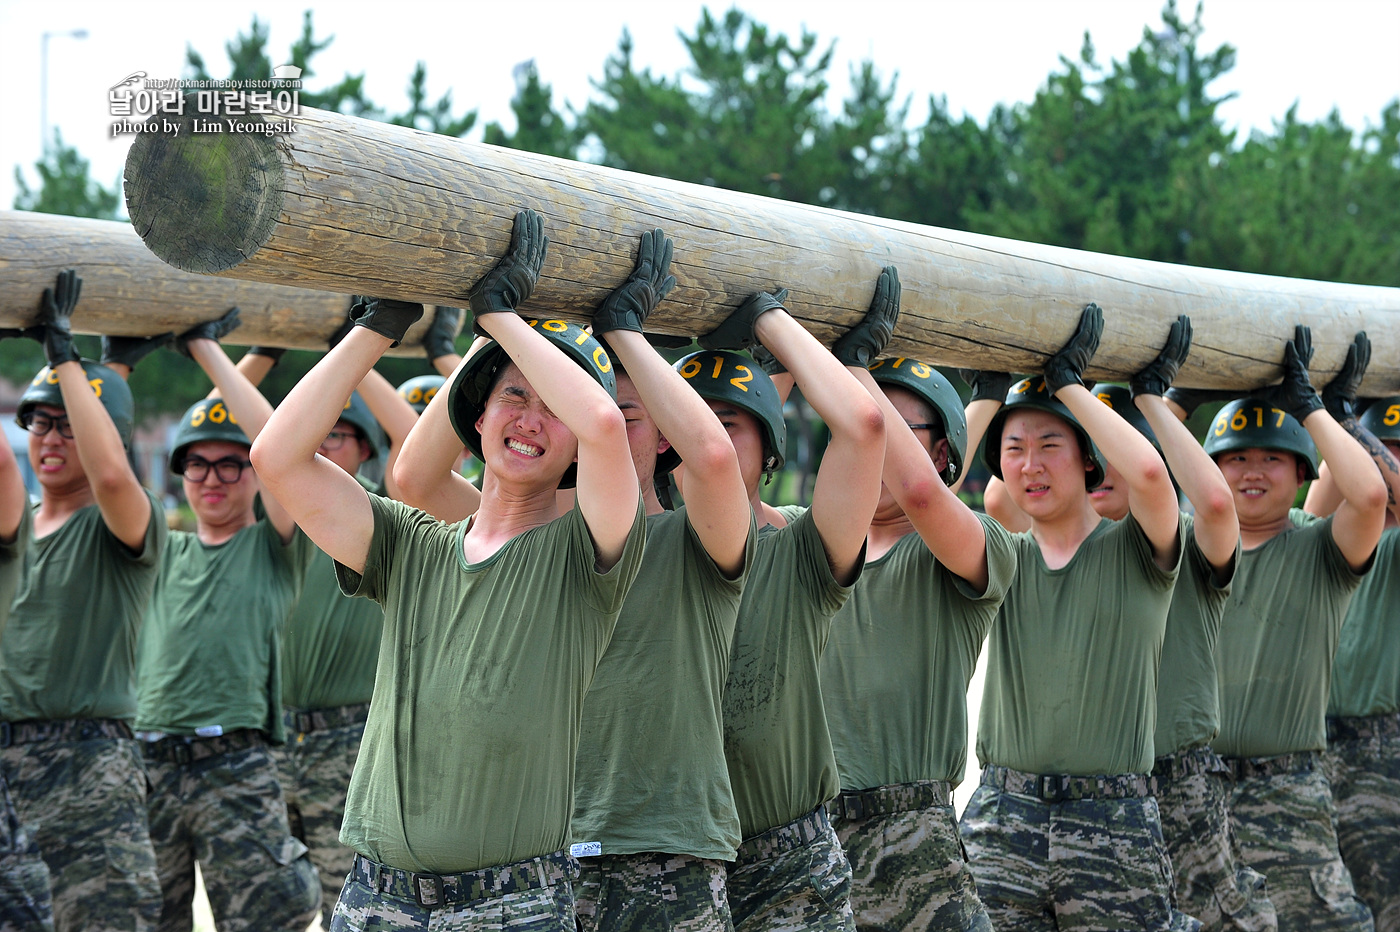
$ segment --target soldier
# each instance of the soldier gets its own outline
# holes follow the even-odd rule
[[[897,278],[890,268],[882,274],[870,313],[828,353],[780,304],[786,292],[754,294],[700,344],[712,349],[684,357],[675,367],[709,404],[730,435],[759,528],[758,543],[740,608],[723,700],[725,753],[743,838],[727,878],[730,909],[736,930],[851,929],[850,869],[823,807],[840,789],[821,699],[818,666],[835,612],[843,605],[862,568],[865,533],[878,498],[884,439],[882,411],[846,367],[864,368],[887,343],[898,314]],[[830,427],[832,439],[823,456],[810,509],[790,519],[764,507],[759,497],[760,482],[782,466],[785,434],[781,402],[771,379],[748,358],[722,349],[743,347],[759,342],[791,372],[810,404]],[[684,469],[682,493],[688,489],[689,471]]]
[[[853,870],[852,904],[857,930],[987,930],[992,927],[962,852],[951,795],[966,769],[967,688],[986,634],[1016,570],[1010,536],[991,519],[975,515],[949,488],[964,469],[967,435],[958,393],[937,370],[908,358],[885,358],[871,364],[869,376],[857,375],[884,409],[887,439],[881,496],[868,532],[864,571],[845,607],[837,614],[821,665],[822,693],[843,789],[826,807]]]
[[[1339,853],[1329,788],[1320,766],[1326,743],[1325,717],[1333,657],[1347,604],[1371,564],[1384,521],[1386,485],[1367,453],[1325,409],[1308,376],[1312,337],[1304,326],[1285,347],[1283,382],[1254,397],[1231,402],[1220,411],[1208,432],[1204,450],[1215,459],[1234,493],[1244,551],[1222,625],[1219,649],[1221,728],[1215,745],[1235,774],[1229,815],[1247,862],[1266,875],[1281,929],[1372,929],[1370,913],[1358,899]],[[1318,450],[1326,458],[1341,501],[1331,518],[1315,519],[1289,509],[1304,481],[1316,477]],[[1354,346],[1348,364],[1358,362]]]
[[[172,531],[139,642],[137,734],[142,739],[151,787],[147,802],[164,903],[159,928],[171,932],[191,928],[196,861],[200,867],[213,915],[220,929],[303,932],[319,900],[315,872],[302,843],[292,837],[271,745],[282,741],[280,631],[300,591],[310,544],[275,498],[263,495],[264,518],[254,514],[259,485],[247,459],[248,447],[272,411],[271,406],[226,356],[216,340],[237,326],[237,309],[218,320],[196,326],[176,339],[175,347],[201,365],[220,395],[196,402],[182,417],[169,459],[171,472],[183,476],[185,496],[196,518],[195,532]]]
[[[350,332],[288,395],[254,444],[252,458],[263,480],[317,544],[336,560],[343,589],[379,601],[386,610],[375,691],[347,802],[341,839],[359,852],[332,919],[332,930],[382,928],[487,929],[513,924],[534,929],[573,930],[572,861],[566,850],[581,703],[640,562],[646,530],[606,351],[579,328],[555,320],[532,326],[513,312],[534,288],[547,246],[539,216],[525,210],[517,216],[510,251],[472,290],[472,311],[496,341],[465,361],[443,401],[462,442],[485,455],[486,471],[479,507],[468,522],[448,526],[408,506],[369,494],[345,472],[315,455],[361,377],[422,313],[421,306],[389,301],[369,301]],[[577,508],[562,517],[556,514],[555,491],[565,478],[578,484]]]
[[[82,282],[69,270],[44,294],[38,332],[50,365],[37,375],[20,400],[18,419],[29,432],[29,457],[41,487],[41,500],[33,515],[33,541],[24,559],[24,575],[0,644],[0,741],[7,780],[21,824],[30,826],[52,877],[55,928],[62,930],[146,929],[158,919],[161,896],[147,823],[145,772],[130,726],[136,712],[135,645],[167,532],[159,502],[139,484],[127,458],[135,408],[125,382],[109,368],[81,359],[72,344],[70,319]]]
[[[1044,377],[1017,382],[989,424],[983,458],[1033,524],[1031,532],[1014,535],[1019,569],[990,636],[988,669],[977,742],[983,773],[960,826],[980,894],[998,929],[1166,929],[1187,924],[1170,906],[1170,870],[1151,787],[1157,663],[1182,546],[1176,498],[1165,465],[1149,442],[1085,389],[1081,376],[1098,344],[1104,321],[1098,306],[1090,304],[1069,342],[1048,361]],[[1104,476],[1101,449],[1126,482],[1130,513],[1119,523],[1100,518],[1088,495]]]

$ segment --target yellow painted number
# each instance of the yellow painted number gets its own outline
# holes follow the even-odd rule
[[[693,379],[702,370],[701,362],[697,359],[691,359],[681,368],[680,373],[685,379]]]
[[[749,391],[745,383],[752,381],[753,377],[752,371],[747,366],[741,365],[736,365],[735,369],[744,373],[742,377],[735,377],[730,379],[730,383],[742,391],[747,392]]]
[[[1395,404],[1388,407],[1382,419],[1384,424],[1388,426],[1394,426],[1400,423],[1400,404]]]

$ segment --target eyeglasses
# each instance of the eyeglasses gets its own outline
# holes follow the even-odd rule
[[[344,445],[347,440],[356,439],[358,435],[353,431],[342,431],[332,430],[320,445],[322,449],[333,452],[338,450]]]
[[[182,465],[182,475],[186,480],[196,483],[205,481],[212,466],[219,482],[226,484],[233,484],[238,482],[244,469],[248,468],[252,465],[250,461],[227,457],[211,462],[197,456],[187,456]]]
[[[57,428],[60,436],[65,439],[73,439],[74,435],[69,418],[65,416],[55,417],[36,411],[31,410],[22,415],[20,419],[21,425],[28,431],[36,436],[42,437],[48,434],[52,429]]]

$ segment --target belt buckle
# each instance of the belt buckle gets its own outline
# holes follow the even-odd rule
[[[844,816],[848,820],[857,820],[862,819],[866,816],[864,802],[860,793],[842,793],[839,798]]]
[[[413,874],[413,880],[414,894],[417,904],[426,908],[435,908],[443,905],[444,891],[442,878],[436,875],[422,874]]]
[[[190,744],[180,739],[176,739],[171,745],[171,755],[175,764],[182,766],[186,766],[193,763],[193,756]]]
[[[1047,803],[1059,803],[1066,797],[1066,790],[1060,786],[1060,779],[1058,775],[1047,774],[1038,776],[1037,793],[1040,800]]]
[[[296,731],[304,734],[314,730],[314,723],[310,714],[303,712],[295,712],[293,718]]]

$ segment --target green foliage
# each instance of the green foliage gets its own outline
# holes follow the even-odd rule
[[[450,91],[443,94],[436,103],[428,106],[426,87],[426,65],[420,60],[416,65],[409,87],[410,107],[405,113],[388,118],[389,123],[453,137],[462,137],[475,125],[477,117],[475,110],[458,117],[453,117]]]
[[[551,87],[541,82],[536,63],[532,60],[516,67],[517,91],[511,102],[517,125],[515,133],[508,135],[499,123],[492,122],[484,128],[484,143],[565,158],[574,158],[583,140],[583,134],[576,126],[572,126],[553,108]]]
[[[19,168],[15,168],[16,195],[13,205],[15,209],[100,219],[118,219],[120,215],[119,183],[108,189],[90,177],[89,162],[74,148],[64,144],[59,131],[55,128],[53,143],[44,154],[43,159],[34,165],[40,181],[38,190],[30,188]]]

